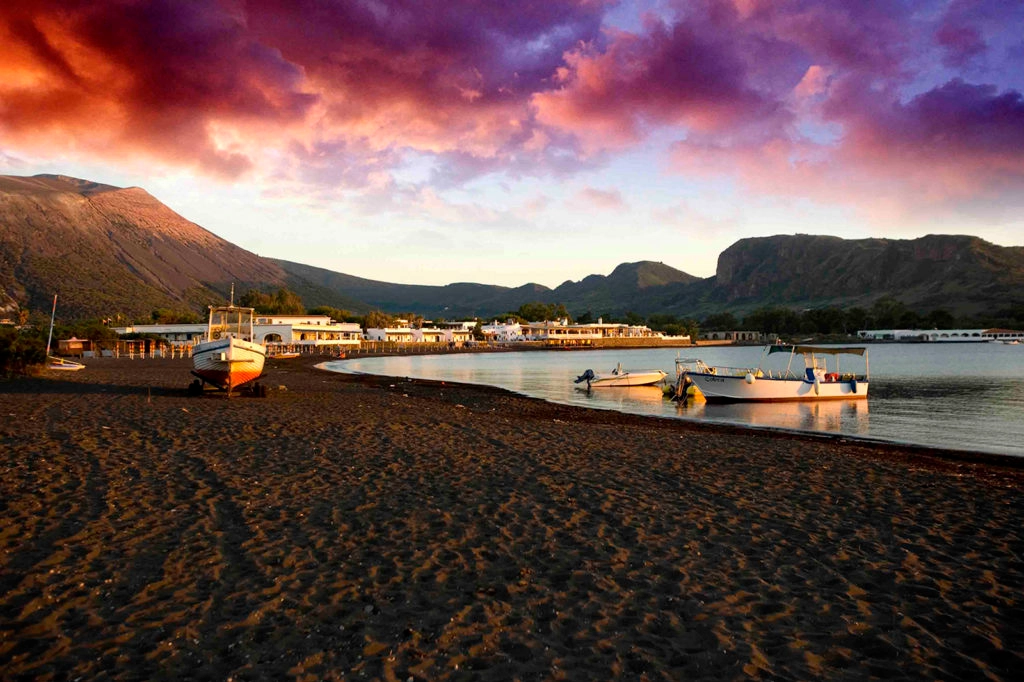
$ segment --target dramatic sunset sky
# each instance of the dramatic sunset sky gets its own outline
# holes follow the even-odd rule
[[[909,239],[931,233],[973,234],[1002,245],[1024,245],[1024,3],[1017,0],[508,0],[21,0],[0,3],[0,174],[60,173],[120,186],[140,186],[190,220],[253,252],[375,279],[426,284],[468,281],[515,286],[533,281],[549,286],[611,271],[618,263],[653,259],[701,277],[714,274],[718,253],[741,237],[800,233]]]

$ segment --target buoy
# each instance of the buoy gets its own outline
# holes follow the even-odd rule
[[[753,384],[755,380],[755,378],[753,374],[749,372],[745,375],[745,382],[748,384]]]
[[[851,389],[854,394],[856,394],[858,389],[857,384],[857,382],[855,378],[854,378],[850,380]]]
[[[687,399],[698,403],[702,402],[706,402],[706,398],[700,390],[696,385],[690,385],[686,392]]]
[[[820,379],[816,377],[815,376],[814,385],[814,390],[816,395],[820,395]]]

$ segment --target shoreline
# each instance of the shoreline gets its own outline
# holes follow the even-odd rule
[[[97,360],[75,375],[0,381],[0,497],[5,510],[0,535],[0,661],[6,678],[213,679],[647,679],[972,678],[1015,679],[1024,655],[1024,606],[1016,593],[1024,578],[1024,469],[1015,458],[831,439],[635,415],[551,403],[492,387],[329,372],[313,367],[325,357],[267,361],[268,397],[187,396],[188,360]]]
[[[1024,469],[1024,456],[990,450],[972,450],[959,447],[947,447],[835,432],[804,430],[793,428],[719,421],[715,422],[698,419],[674,418],[661,415],[647,415],[600,408],[580,406],[569,403],[561,403],[507,389],[503,387],[486,384],[463,383],[462,385],[502,391],[525,399],[538,400],[554,405],[604,411],[614,411],[620,414],[652,419],[662,419],[672,423],[685,422],[689,424],[709,426],[718,425],[728,429],[750,430],[754,432],[775,433],[797,437],[859,443],[866,446],[889,447],[929,453],[933,456],[966,461],[978,461]],[[328,362],[356,361],[368,357],[390,357],[392,354],[380,354],[349,358],[334,358],[315,364],[315,368],[327,372],[333,371],[320,367]],[[351,371],[336,373],[405,380],[405,377]],[[453,385],[460,382],[415,378],[420,382],[438,385]]]

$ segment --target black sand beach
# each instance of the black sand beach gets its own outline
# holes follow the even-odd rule
[[[268,398],[187,395],[189,360],[93,360],[84,372],[0,382],[0,668],[4,680],[89,679],[145,680],[346,679],[423,680],[1020,679],[1024,663],[1024,463],[1016,460],[710,426],[559,406],[479,387],[325,373],[305,358],[272,362],[267,369]]]

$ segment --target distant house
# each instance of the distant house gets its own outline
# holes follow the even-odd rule
[[[551,346],[588,346],[604,340],[619,339],[661,339],[662,335],[645,326],[620,323],[605,323],[600,318],[597,323],[583,324],[569,324],[566,319],[553,321],[533,322],[522,325],[523,335],[527,340],[538,341]]]
[[[71,339],[66,339],[58,340],[57,347],[57,351],[58,355],[71,356],[77,356],[81,357],[85,352],[91,352],[93,349],[91,340],[72,337]]]
[[[413,334],[412,341],[419,343],[441,343],[445,341],[445,330],[434,327],[422,327],[418,329],[413,329]]]
[[[947,343],[961,343],[1024,340],[1024,331],[994,328],[988,329],[882,329],[860,330],[856,333],[861,339],[880,341],[913,341]]]
[[[739,330],[735,331],[709,331],[700,333],[699,338],[703,340],[712,341],[723,341],[757,343],[764,343],[769,336],[759,331]]]
[[[522,327],[519,323],[513,320],[509,320],[504,323],[500,323],[496,320],[489,324],[481,325],[481,330],[486,340],[501,343],[511,343],[525,340]]]
[[[291,346],[359,346],[362,339],[362,328],[356,323],[340,323],[324,315],[256,315],[254,333],[257,341],[270,345],[277,344]]]
[[[370,328],[365,329],[363,334],[365,339],[371,341],[393,342],[400,343],[411,343],[414,339],[414,333],[412,328],[406,326],[402,327]]]
[[[346,347],[359,346],[362,339],[362,329],[357,323],[338,323],[327,316],[305,315],[281,315],[277,316],[257,315],[254,321],[253,333],[256,341],[272,346],[277,345],[312,347]],[[192,346],[202,341],[207,328],[207,324],[165,324],[161,325],[134,325],[112,329],[120,335],[135,333],[159,336],[172,346]]]

